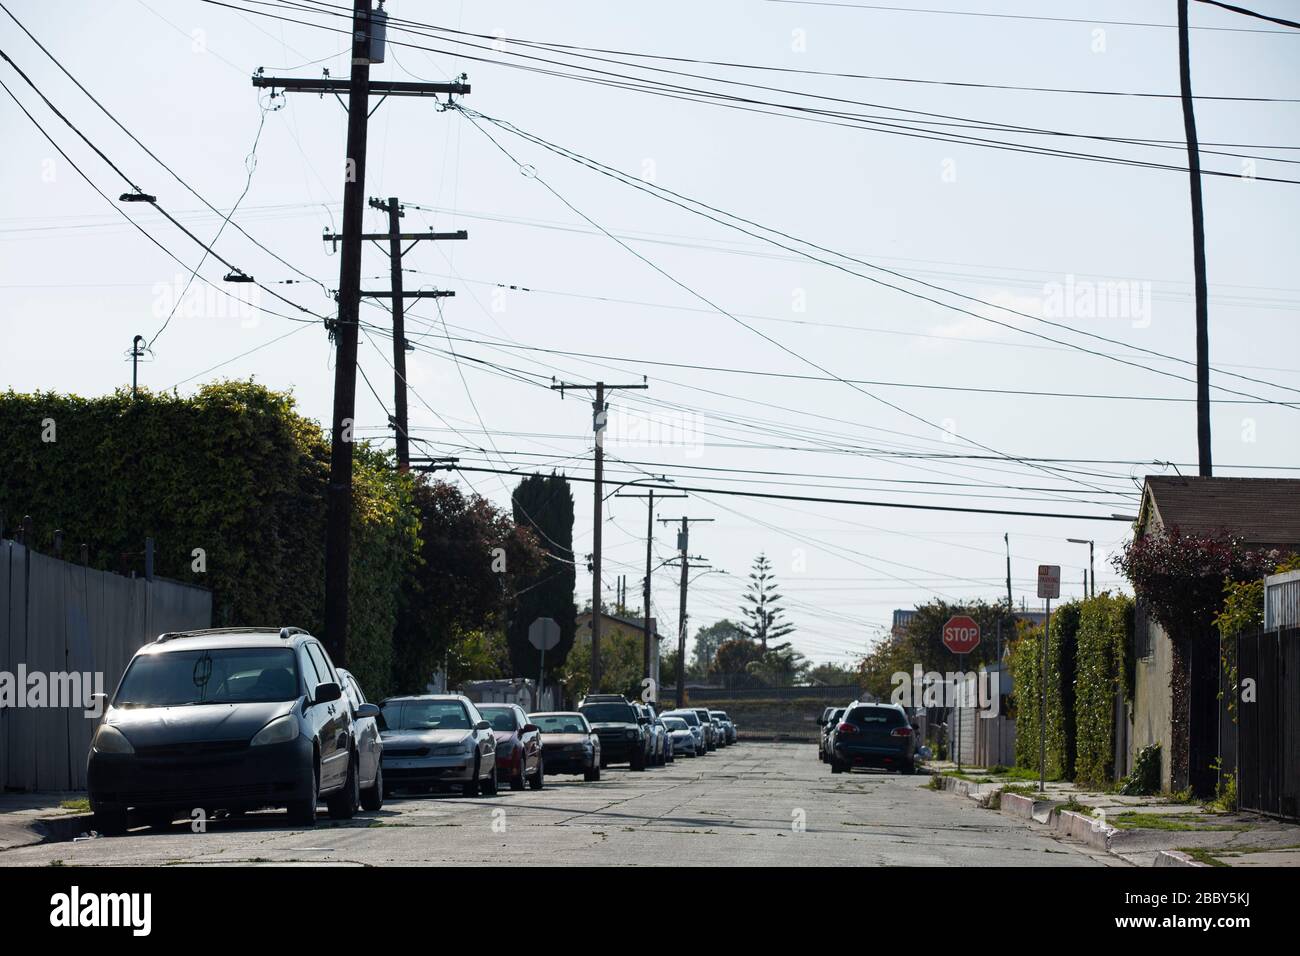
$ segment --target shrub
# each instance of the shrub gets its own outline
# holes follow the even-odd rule
[[[1114,720],[1116,699],[1125,692],[1125,651],[1133,626],[1134,603],[1127,597],[1104,593],[1081,603],[1077,639],[1077,662],[1075,695],[1076,763],[1076,781],[1093,786],[1103,785],[1112,779],[1114,766]]]

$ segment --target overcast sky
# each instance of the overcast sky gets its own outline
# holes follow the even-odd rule
[[[482,466],[592,473],[590,399],[549,392],[548,381],[650,383],[648,391],[612,393],[607,478],[614,482],[667,473],[680,484],[717,489],[1090,515],[1133,514],[1142,474],[1196,469],[1194,386],[1189,381],[1195,340],[1187,173],[952,143],[952,134],[1184,167],[1179,100],[1160,96],[1101,96],[838,77],[632,58],[633,53],[899,79],[1155,94],[1179,92],[1175,2],[945,0],[943,13],[757,0],[644,4],[389,1],[390,15],[475,34],[603,49],[607,63],[453,33],[435,39],[390,30],[390,39],[432,48],[391,47],[373,78],[439,80],[468,73],[467,107],[629,175],[832,250],[812,253],[849,273],[709,221],[480,120],[420,99],[387,99],[372,116],[366,195],[402,199],[405,229],[469,230],[469,242],[420,243],[405,258],[407,287],[454,289],[453,299],[411,304],[411,426],[427,452]],[[326,26],[325,30],[194,0],[2,1],[88,90],[206,200],[226,212],[241,195],[260,122],[255,169],[234,221],[316,285],[227,227],[214,248],[231,264],[314,313],[331,313],[339,266],[320,232],[340,227],[346,113],[332,97],[293,94],[271,101],[249,75],[347,75],[346,21],[243,0],[231,4]],[[183,393],[226,376],[292,390],[303,413],[325,422],[332,390],[331,348],[320,322],[263,292],[220,282],[227,269],[209,257],[199,274],[261,306],[244,310],[200,282],[158,334],[201,249],[146,206],[119,206],[185,264],[184,268],[130,226],[58,154],[7,96],[0,96],[5,146],[0,153],[0,385],[99,396],[129,383],[132,335],[153,342],[142,383]],[[1300,33],[1193,3],[1192,61],[1205,166],[1235,175],[1204,178],[1212,360],[1216,382],[1252,397],[1215,392],[1214,451],[1218,475],[1300,474],[1299,410],[1266,403],[1299,398],[1300,185],[1262,181],[1300,178]],[[1014,596],[1033,607],[1036,564],[1063,565],[1063,598],[1079,595],[1088,549],[1065,538],[1096,539],[1098,588],[1121,586],[1108,561],[1129,530],[1122,522],[915,511],[695,494],[658,512],[715,519],[694,527],[689,548],[723,570],[691,584],[691,630],[736,613],[745,573],[760,550],[773,560],[799,649],[815,660],[851,661],[881,635],[892,611],[936,597],[996,599],[1005,592],[1003,532],[1010,532]],[[0,12],[0,47],[121,170],[208,242],[221,221],[137,147]],[[604,535],[606,600],[624,573],[636,607],[644,568],[645,502],[611,498]],[[361,344],[358,394],[360,434],[390,444],[391,341],[369,328]],[[99,188],[114,201],[127,185],[56,117],[6,63],[0,78]],[[736,109],[520,70],[483,59],[584,74],[582,67],[784,105]],[[653,606],[666,634],[677,634],[677,572],[665,567],[656,573]],[[1155,141],[1150,146],[942,125],[972,122]],[[574,483],[578,563],[591,547],[591,485]],[[470,472],[455,480],[505,506],[515,479]],[[387,257],[373,244],[364,251],[365,286],[387,288]],[[1106,399],[943,390],[909,385],[1101,394]],[[871,114],[876,129],[782,106]],[[634,69],[631,63],[771,87],[776,91]],[[1142,369],[1031,336],[1021,329],[1133,361]],[[657,527],[656,564],[673,552],[674,530]],[[1255,9],[1294,17],[1294,3],[1253,0]],[[873,276],[966,312],[883,287],[850,272]],[[367,304],[362,318],[382,328],[388,313]],[[1084,460],[1066,464],[998,460],[999,456]],[[765,377],[650,362],[786,374]],[[898,451],[990,458],[898,458]],[[384,214],[368,209],[367,230],[386,229]],[[578,603],[590,599],[590,579],[580,567]],[[1098,288],[1113,308],[1088,305]]]

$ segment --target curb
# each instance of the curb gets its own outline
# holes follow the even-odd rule
[[[1176,850],[1162,850],[1157,852],[1152,865],[1156,867],[1207,867],[1209,865],[1196,860],[1184,852]]]
[[[1054,829],[1059,833],[1098,849],[1110,851],[1112,839],[1119,831],[1102,820],[1073,811],[1054,811],[1055,820]]]

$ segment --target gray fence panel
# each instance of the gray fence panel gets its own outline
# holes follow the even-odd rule
[[[111,694],[135,651],[163,631],[210,626],[212,610],[211,592],[174,581],[133,579],[33,553],[11,541],[0,541],[0,656],[0,670],[15,674],[21,663],[29,673],[67,675],[68,687],[80,689],[83,697],[99,690]],[[85,759],[96,720],[84,714],[84,700],[76,700],[70,708],[0,708],[0,787],[52,790],[85,788]]]

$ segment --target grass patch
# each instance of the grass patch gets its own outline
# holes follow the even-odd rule
[[[1252,829],[1251,825],[1245,824],[1223,825],[1207,825],[1188,822],[1189,816],[1184,814],[1162,814],[1126,811],[1107,818],[1108,823],[1120,829],[1147,829],[1164,831],[1181,832],[1242,831]]]
[[[86,798],[74,798],[61,801],[60,808],[72,811],[89,812],[91,808],[88,797]]]
[[[1195,861],[1213,867],[1226,867],[1230,865],[1217,858],[1204,848],[1196,847],[1188,847],[1186,848],[1179,848],[1179,852],[1185,853]]]
[[[935,774],[930,777],[928,785],[928,789],[935,791],[940,791],[944,789],[942,782],[942,778],[940,774]]]
[[[1036,769],[1032,769],[1017,767],[995,767],[990,769],[990,773],[1012,780],[1037,782],[1038,778],[1038,773]],[[1046,779],[1049,780],[1057,779],[1049,775]]]
[[[1068,811],[1078,813],[1087,816],[1092,816],[1096,813],[1094,808],[1079,802],[1073,794],[1063,803],[1057,805],[1056,809],[1059,811]]]

